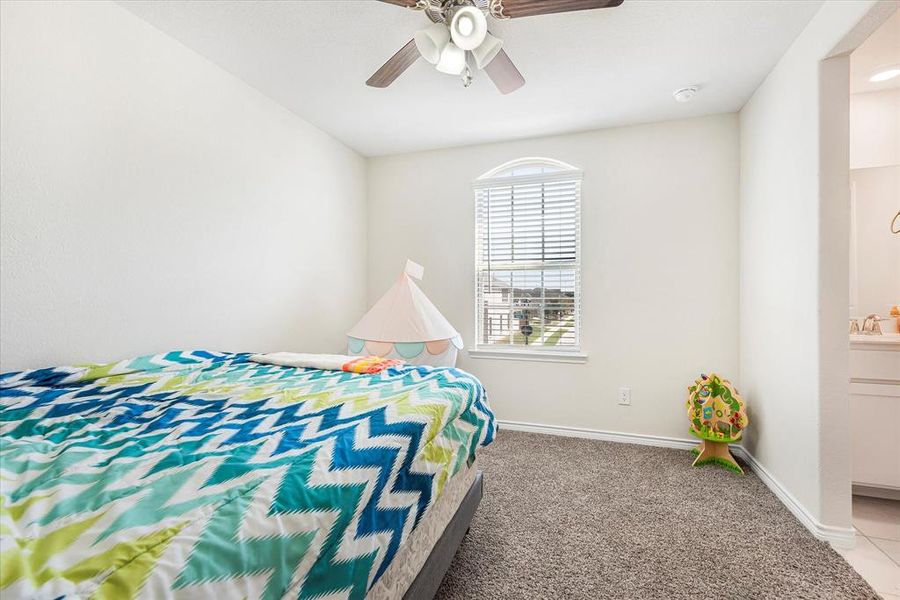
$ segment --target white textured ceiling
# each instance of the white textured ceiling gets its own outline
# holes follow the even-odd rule
[[[440,74],[421,58],[388,89],[368,88],[363,82],[428,21],[422,13],[371,0],[350,1],[122,0],[120,4],[364,155],[372,156],[734,111],[740,108],[820,6],[821,1],[761,0],[626,0],[621,7],[493,22],[489,24],[527,80],[525,87],[507,96],[500,95],[487,77],[479,73],[470,89],[463,88],[457,77]],[[673,89],[699,83],[702,92],[689,104],[673,102]]]
[[[860,93],[900,88],[900,76],[884,82],[869,82],[871,75],[878,70],[891,65],[900,65],[900,10],[896,11],[851,54],[850,88],[852,93]]]

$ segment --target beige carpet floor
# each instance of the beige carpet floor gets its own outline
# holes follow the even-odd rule
[[[590,599],[623,598],[676,599],[879,598],[868,585],[829,545],[814,538],[751,471],[743,477],[712,465],[694,469],[687,451],[514,432],[501,431],[495,443],[480,454],[485,488],[482,503],[436,597],[440,600],[485,599]]]

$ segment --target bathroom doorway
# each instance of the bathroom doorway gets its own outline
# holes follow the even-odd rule
[[[880,594],[900,597],[900,424],[900,11],[896,11],[850,54],[849,139],[850,229],[849,235],[849,384],[853,526],[856,531],[856,546],[841,553]]]

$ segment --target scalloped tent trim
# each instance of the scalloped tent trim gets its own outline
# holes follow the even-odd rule
[[[426,353],[432,356],[439,356],[445,354],[451,345],[459,351],[464,347],[461,337],[425,342],[401,342],[393,343],[389,342],[369,341],[352,337],[348,338],[348,346],[350,353],[354,355],[369,355],[385,357],[394,354],[405,360],[413,359]]]

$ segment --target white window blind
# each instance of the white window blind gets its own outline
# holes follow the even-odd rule
[[[579,350],[580,346],[580,226],[581,171],[553,160],[519,161],[500,167],[475,182],[476,214],[476,333],[478,347],[525,349]]]

